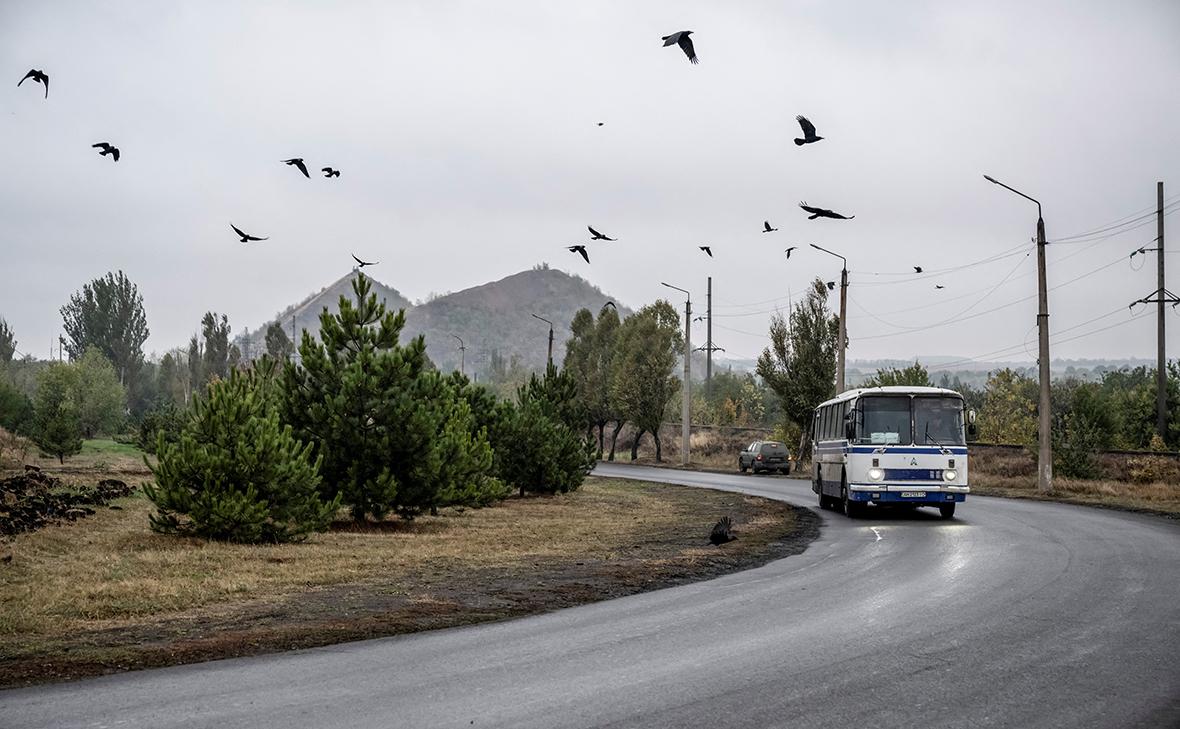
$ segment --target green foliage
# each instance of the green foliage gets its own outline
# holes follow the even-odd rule
[[[1102,446],[1104,432],[1100,426],[1079,413],[1068,413],[1055,423],[1052,432],[1054,472],[1059,475],[1074,478],[1091,479],[1101,476],[1097,456],[1098,451]]]
[[[868,378],[862,383],[862,387],[907,386],[934,386],[926,368],[917,362],[912,365],[903,369],[895,368],[884,368],[878,369],[875,375]]]
[[[174,444],[179,442],[180,435],[188,419],[188,414],[172,402],[166,402],[145,413],[141,420],[138,434],[137,445],[146,452],[154,455],[158,455],[156,450],[161,440],[166,444]]]
[[[610,387],[610,400],[620,419],[632,422],[640,434],[647,432],[652,433],[656,443],[657,460],[661,460],[661,447],[658,432],[667,407],[674,394],[681,386],[680,380],[673,374],[683,345],[679,315],[667,301],[659,300],[627,318],[618,329],[613,362],[613,374]]]
[[[79,416],[84,436],[91,439],[100,434],[111,434],[119,431],[123,426],[126,395],[113,366],[98,349],[91,347],[76,362],[69,365],[72,376],[73,399]]]
[[[110,273],[83,286],[82,291],[74,294],[66,305],[61,308],[67,340],[64,346],[71,359],[79,359],[90,347],[96,347],[113,364],[120,383],[127,386],[135,382],[134,377],[143,362],[142,346],[149,334],[142,299],[136,287],[120,270],[117,275]]]
[[[978,414],[979,439],[988,442],[1018,444],[1032,446],[1037,438],[1038,382],[1005,367],[989,376],[982,407]]]
[[[532,373],[528,368],[524,366],[519,356],[514,354],[507,360],[498,350],[494,349],[490,352],[489,365],[485,378],[487,383],[493,388],[497,396],[501,399],[506,399],[513,396],[518,388],[526,382]]]
[[[34,412],[32,400],[8,381],[4,373],[0,371],[0,426],[15,434],[30,435],[33,429],[33,420]]]
[[[422,336],[403,345],[397,340],[404,325],[404,311],[393,314],[371,292],[371,282],[359,272],[352,284],[355,302],[341,296],[338,315],[322,312],[319,342],[305,331],[300,346],[300,364],[289,363],[284,367],[282,405],[284,416],[300,437],[314,444],[321,458],[325,495],[340,494],[356,519],[383,518],[390,510],[405,518],[452,503],[478,503],[489,498],[485,492],[497,493],[503,487],[484,477],[491,464],[491,450],[484,432],[476,428],[476,416],[451,379],[445,378],[430,366]]]
[[[270,357],[277,361],[285,361],[289,359],[294,350],[294,345],[284,329],[278,322],[273,322],[267,328],[265,335],[265,342],[267,353]]]
[[[765,383],[778,395],[786,418],[800,427],[799,453],[809,452],[810,427],[815,407],[835,394],[835,374],[837,358],[839,323],[838,317],[829,313],[827,308],[828,290],[823,281],[817,277],[813,282],[805,300],[793,305],[788,321],[778,314],[772,318],[770,328],[771,346],[760,355],[756,371]]]
[[[599,312],[597,321],[588,309],[582,309],[577,312],[571,324],[572,337],[567,341],[563,372],[569,372],[575,383],[577,406],[590,427],[597,427],[599,434],[598,458],[601,458],[603,447],[603,430],[608,422],[621,420],[621,415],[617,410],[611,396],[611,384],[614,377],[616,346],[620,322],[616,307],[604,305]]]
[[[522,388],[520,403],[503,402],[499,407],[498,420],[493,436],[496,452],[497,473],[502,480],[518,489],[523,496],[526,492],[543,493],[565,493],[577,489],[596,462],[595,442],[549,415],[551,407],[542,400],[527,396]]]
[[[0,367],[12,361],[16,348],[17,341],[12,330],[6,321],[0,316]]]
[[[65,457],[79,453],[82,447],[82,429],[81,420],[74,397],[76,375],[71,366],[63,363],[52,363],[40,374],[34,406],[33,440],[45,453],[59,458],[59,462],[64,462]]]
[[[229,335],[231,330],[226,315],[220,315],[220,321],[216,312],[206,312],[202,319],[202,336],[204,340],[202,359],[202,379],[198,381],[204,384],[215,379],[223,379],[227,377],[230,367],[229,361],[230,351]]]
[[[160,532],[247,543],[298,541],[313,532],[325,530],[338,506],[338,499],[322,500],[319,495],[318,461],[312,458],[312,445],[298,442],[289,426],[280,425],[273,380],[257,370],[245,372],[235,371],[228,378],[211,384],[205,397],[194,401],[192,415],[176,443],[168,443],[165,432],[157,431],[158,464],[148,462],[156,482],[145,486],[145,492],[158,509],[149,519],[153,529]]]

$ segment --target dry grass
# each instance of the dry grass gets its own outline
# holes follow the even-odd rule
[[[1101,458],[1103,470],[1117,477],[1090,480],[1069,478],[1056,475],[1053,480],[1054,490],[1048,496],[1036,492],[1036,461],[1031,454],[1020,448],[1007,449],[973,449],[970,458],[970,480],[973,494],[1050,500],[1125,509],[1180,516],[1180,480],[1174,459],[1154,456],[1123,456],[1105,453]]]
[[[788,506],[732,494],[591,477],[580,491],[557,497],[513,498],[491,509],[443,511],[439,516],[358,526],[346,522],[301,544],[265,546],[236,545],[157,535],[147,528],[151,503],[141,496],[129,497],[87,519],[20,535],[8,546],[14,557],[0,572],[0,685],[103,672],[126,666],[157,665],[301,645],[311,645],[535,612],[745,567],[782,554],[784,545],[797,552],[795,514]],[[724,512],[735,516],[741,538],[721,551],[705,541],[713,521]]]

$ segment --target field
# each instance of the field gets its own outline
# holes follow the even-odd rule
[[[442,511],[439,516],[358,526],[345,520],[303,544],[271,546],[236,545],[162,536],[147,529],[151,503],[137,493],[87,518],[19,535],[0,547],[12,560],[0,565],[0,687],[339,642],[519,616],[700,579],[757,565],[802,550],[817,533],[819,520],[808,511],[740,495],[635,482],[590,478],[579,492],[556,497],[512,498],[490,509]],[[141,458],[98,443],[57,470],[55,461],[41,464],[68,481],[114,477],[141,482],[150,477]],[[708,544],[709,529],[722,514],[734,518],[739,539],[720,548]]]

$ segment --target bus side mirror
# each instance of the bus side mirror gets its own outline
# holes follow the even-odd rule
[[[856,428],[855,413],[850,411],[845,418],[845,438],[849,441],[854,441],[856,437]]]
[[[967,433],[972,436],[976,435],[977,430],[976,423],[976,413],[973,409],[968,411],[967,416]]]

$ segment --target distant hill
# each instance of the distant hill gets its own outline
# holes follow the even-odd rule
[[[234,341],[247,358],[257,357],[266,352],[265,341],[266,330],[273,321],[281,323],[287,335],[297,343],[301,337],[301,332],[306,329],[318,335],[320,314],[325,306],[333,313],[338,313],[340,296],[353,297],[351,283],[356,271],[351,271],[329,285],[306,297],[301,302],[286,307],[268,321],[252,331],[247,330],[237,336]],[[393,310],[412,307],[411,302],[395,289],[371,277],[372,292],[385,302],[387,307]]]
[[[508,361],[515,355],[526,369],[539,370],[545,367],[549,325],[532,317],[533,313],[554,322],[553,360],[559,365],[564,357],[566,340],[571,336],[569,325],[578,309],[587,308],[596,313],[611,297],[579,276],[569,274],[543,265],[486,284],[436,297],[415,306],[394,288],[373,280],[373,290],[392,309],[406,308],[406,325],[401,340],[421,334],[425,337],[429,357],[442,371],[458,369],[460,365],[459,343],[452,335],[462,338],[465,346],[465,369],[468,374],[479,373],[481,380],[489,368],[492,352],[497,351]],[[280,321],[289,334],[293,316],[297,331],[305,328],[314,333],[319,329],[319,315],[324,305],[336,313],[340,294],[352,297],[350,282],[354,274],[350,273],[299,303],[283,310],[270,321]],[[248,339],[250,354],[255,357],[264,352],[267,322],[254,331],[238,337],[239,348]],[[631,311],[616,301],[621,316],[630,315]]]

